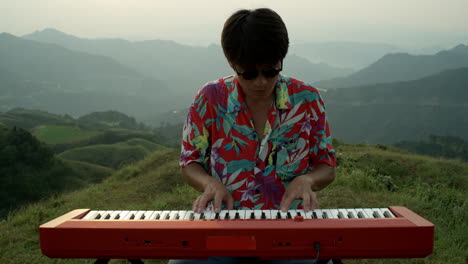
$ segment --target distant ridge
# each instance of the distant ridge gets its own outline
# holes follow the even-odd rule
[[[459,45],[449,50],[439,52],[434,55],[412,55],[405,53],[395,53],[386,55],[371,65],[347,77],[339,78],[318,82],[318,86],[324,88],[345,88],[380,83],[389,83],[393,82],[415,80],[435,74],[445,70],[464,67],[468,67],[468,46],[463,45]]]

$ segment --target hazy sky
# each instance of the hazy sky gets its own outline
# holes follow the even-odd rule
[[[230,14],[241,8],[270,7],[279,13],[287,25],[292,44],[311,41],[317,42],[341,40],[367,42],[381,42],[405,46],[426,46],[449,45],[463,43],[468,44],[468,0],[268,0],[186,0],[65,0],[0,0],[0,32],[6,32],[19,36],[47,28],[54,28],[76,36],[90,38],[103,38],[116,37],[136,40],[147,39],[171,39],[182,43],[206,45],[210,43],[218,44],[223,23]]]

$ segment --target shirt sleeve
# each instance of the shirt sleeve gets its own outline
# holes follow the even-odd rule
[[[209,132],[205,125],[204,121],[200,115],[200,111],[205,111],[204,106],[201,105],[202,99],[198,95],[194,102],[189,109],[189,110],[183,129],[182,139],[181,146],[181,153],[179,163],[180,167],[184,167],[193,162],[197,162],[206,168],[208,163],[209,143]]]
[[[317,99],[311,102],[311,107],[312,121],[312,127],[310,135],[310,144],[311,148],[309,153],[309,167],[314,168],[321,164],[327,164],[334,167],[336,166],[336,160],[335,151],[332,145],[332,139],[330,135],[330,130],[328,122],[326,116],[325,107],[322,98]]]

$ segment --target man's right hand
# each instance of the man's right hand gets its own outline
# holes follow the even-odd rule
[[[228,210],[232,210],[234,201],[232,196],[224,184],[220,183],[222,182],[217,179],[213,178],[205,185],[203,193],[197,198],[193,204],[192,210],[197,213],[202,213],[206,209],[208,202],[214,201],[214,209],[215,213],[219,213],[221,209],[221,205],[224,201]]]

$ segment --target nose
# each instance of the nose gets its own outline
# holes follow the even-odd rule
[[[258,87],[261,87],[267,84],[268,83],[268,79],[262,74],[259,74],[254,80],[254,85]]]

